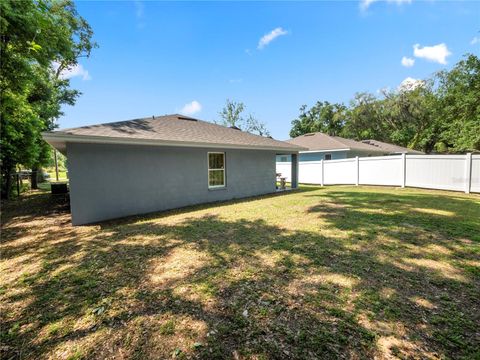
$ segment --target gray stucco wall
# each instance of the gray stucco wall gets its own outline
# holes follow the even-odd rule
[[[275,152],[271,151],[194,148],[124,145],[90,144],[68,143],[67,148],[72,224],[77,225],[126,216],[176,208],[189,205],[251,196],[274,192],[276,183],[275,172]],[[208,151],[226,151],[226,188],[212,190],[208,188],[208,178],[207,155]]]

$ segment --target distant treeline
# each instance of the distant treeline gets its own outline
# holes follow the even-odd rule
[[[449,71],[445,70],[436,73],[426,80],[413,80],[405,81],[395,90],[382,90],[380,97],[369,93],[357,93],[348,105],[318,101],[310,110],[306,105],[301,107],[299,117],[292,121],[291,138],[310,132],[321,132],[359,140],[374,139],[428,152],[460,152],[480,150],[480,60],[477,56],[468,54]]]

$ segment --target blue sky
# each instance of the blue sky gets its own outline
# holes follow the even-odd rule
[[[274,138],[287,139],[291,121],[298,115],[301,104],[313,105],[317,100],[347,103],[357,91],[368,91],[374,93],[383,88],[395,89],[405,78],[422,79],[439,70],[450,67],[466,53],[480,54],[480,2],[457,1],[453,2],[392,0],[386,2],[366,0],[357,2],[172,2],[135,1],[129,2],[77,2],[77,10],[91,25],[95,33],[94,38],[100,46],[88,59],[81,59],[80,66],[64,76],[71,77],[71,85],[83,93],[74,107],[65,107],[65,115],[58,121],[61,128],[181,112],[210,121],[216,119],[227,98],[245,103],[247,110],[265,123]]]

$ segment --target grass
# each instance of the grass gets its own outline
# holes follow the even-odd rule
[[[59,180],[57,181],[66,181],[68,180],[66,170],[59,170],[58,175],[59,173]],[[47,172],[49,174],[51,183],[56,181],[56,174],[55,169],[48,169]]]
[[[300,191],[211,205],[207,205],[79,227],[71,227],[67,204],[43,192],[33,192],[3,206],[0,276],[2,358],[55,358],[68,359],[107,358],[230,358],[271,359],[288,358],[413,359],[480,358],[480,196],[449,192],[373,187],[338,187],[305,187]]]

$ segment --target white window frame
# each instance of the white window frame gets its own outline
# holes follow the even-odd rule
[[[208,187],[209,189],[213,189],[226,188],[226,153],[224,152],[207,152],[207,159],[208,183]],[[223,161],[224,165],[223,169],[210,169],[210,164],[209,160],[210,154],[222,154],[223,156]],[[210,172],[213,171],[218,171],[220,170],[224,171],[223,172],[223,184],[221,185],[210,185]]]
[[[332,154],[330,153],[325,153],[324,156],[324,160],[329,161],[330,160],[332,160]],[[328,160],[326,158],[327,155],[331,156],[330,157],[330,159]]]

